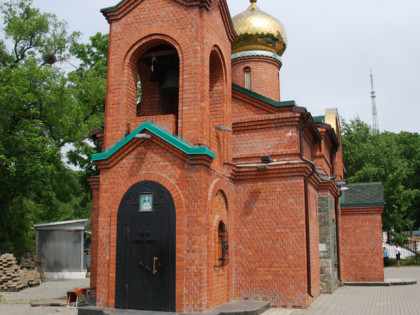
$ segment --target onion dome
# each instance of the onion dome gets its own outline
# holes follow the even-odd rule
[[[280,21],[264,12],[259,9],[256,4],[257,0],[250,0],[251,4],[249,8],[244,12],[237,15],[232,19],[235,30],[238,36],[232,44],[232,54],[247,51],[267,51],[282,56],[287,46],[287,38],[285,29]]]

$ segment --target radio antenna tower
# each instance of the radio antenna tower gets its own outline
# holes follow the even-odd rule
[[[374,135],[378,135],[379,133],[378,119],[377,114],[376,100],[375,90],[374,92],[373,78],[372,69],[370,72],[371,87],[371,91],[372,109],[372,120],[373,118],[372,127],[372,134]]]

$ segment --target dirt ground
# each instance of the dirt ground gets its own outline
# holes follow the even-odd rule
[[[89,287],[89,278],[84,279],[58,280],[48,280],[40,285],[40,286],[27,288],[18,292],[0,292],[0,314],[9,315],[38,315],[63,314],[77,314],[77,309],[69,309],[64,306],[41,306],[33,307],[29,304],[36,302],[45,302],[66,303],[66,297],[67,291],[77,288]]]

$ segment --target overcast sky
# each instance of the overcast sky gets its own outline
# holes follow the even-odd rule
[[[373,72],[378,116],[379,129],[395,132],[405,131],[420,132],[419,118],[420,110],[420,0],[259,0],[257,4],[259,8],[280,20],[285,27],[288,37],[288,47],[282,58],[283,65],[280,71],[281,89],[281,100],[295,100],[299,106],[305,107],[315,116],[324,115],[326,108],[337,108],[339,113],[347,122],[357,116],[367,123],[372,125],[372,108],[370,94],[370,68]],[[46,11],[55,13],[59,18],[68,21],[71,30],[82,31],[85,41],[97,32],[108,33],[109,26],[99,9],[117,4],[120,0],[34,0],[34,6]],[[227,0],[231,16],[246,10],[249,5],[249,0]]]

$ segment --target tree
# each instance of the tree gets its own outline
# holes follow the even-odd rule
[[[382,182],[384,189],[385,204],[383,216],[383,230],[388,231],[402,232],[418,227],[420,223],[420,206],[419,202],[420,192],[420,181],[418,176],[420,169],[419,161],[420,155],[420,136],[416,133],[403,132],[399,134],[384,132],[377,135],[373,135],[368,125],[357,117],[348,124],[344,120],[342,132],[343,157],[351,182]]]
[[[80,116],[77,119],[80,124],[77,131],[79,133],[76,141],[73,141],[73,149],[68,152],[67,157],[72,164],[84,169],[87,175],[92,175],[96,169],[94,165],[91,161],[91,155],[97,152],[98,148],[92,146],[86,139],[90,132],[101,125],[104,120],[104,110],[106,91],[108,43],[109,35],[98,33],[91,38],[91,43],[87,44],[82,44],[76,43],[72,48],[72,53],[82,61],[77,70],[69,74],[69,78],[71,82],[70,87],[75,100],[84,110],[79,112]]]
[[[64,146],[74,146],[78,154],[82,152],[89,154],[96,149],[83,146],[91,131],[103,122],[103,113],[105,94],[106,59],[104,42],[106,37],[99,34],[93,39],[91,45],[81,45],[77,43],[79,33],[68,33],[66,23],[58,20],[54,15],[41,12],[37,9],[31,7],[32,0],[14,0],[3,4],[0,8],[4,29],[0,42],[0,216],[0,250],[11,251],[19,255],[33,246],[33,234],[32,223],[88,217],[90,209],[90,191],[85,180],[87,173],[70,170],[64,166],[60,152]],[[72,55],[81,59],[79,68],[71,73],[65,71],[64,64]],[[90,167],[76,161],[87,160],[91,157],[76,158],[76,152],[70,161],[86,168]]]

